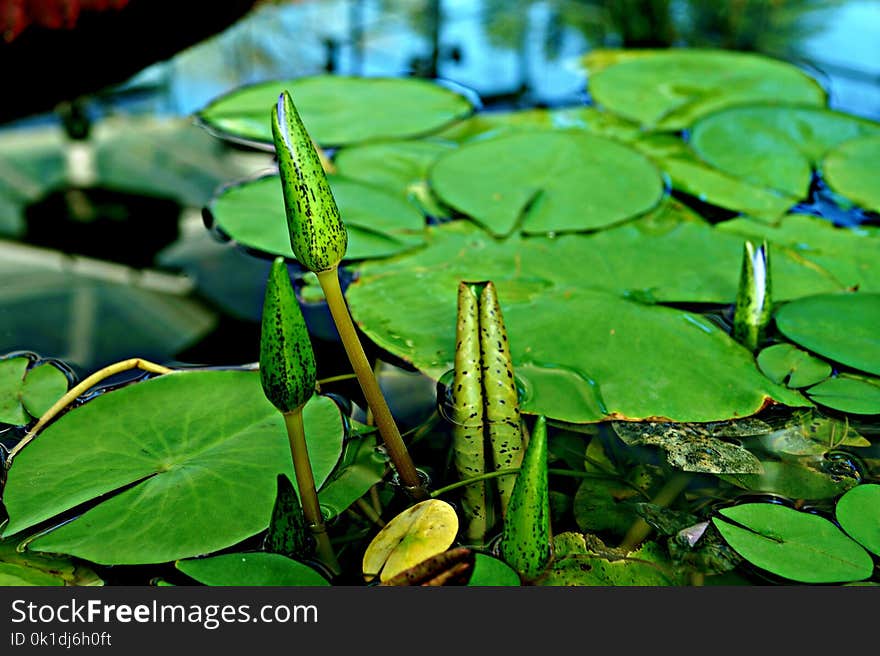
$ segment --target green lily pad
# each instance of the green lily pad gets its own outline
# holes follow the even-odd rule
[[[311,137],[321,146],[337,146],[381,139],[406,138],[429,133],[472,112],[472,105],[466,98],[448,89],[428,81],[415,78],[356,77],[332,75],[320,75],[289,80],[271,81],[240,88],[213,101],[197,114],[200,121],[212,131],[234,140],[272,145],[270,113],[283,89],[289,91]]]
[[[294,481],[287,435],[281,414],[264,398],[257,371],[181,371],[117,389],[70,411],[46,429],[16,457],[9,471],[3,499],[10,518],[3,535],[11,535],[49,520],[59,521],[75,508],[78,516],[29,542],[29,550],[69,554],[102,564],[158,563],[208,553],[232,545],[267,528],[275,501],[277,474],[282,473]],[[314,396],[304,408],[305,429],[316,483],[319,487],[334,468],[341,454],[343,430],[339,409],[330,398]]]
[[[757,363],[762,372],[775,382],[786,385],[791,388],[801,388],[813,385],[829,377],[833,371],[831,365],[788,343],[780,343],[768,347],[761,350],[757,357]]]
[[[720,517],[714,517],[712,521],[727,542],[745,559],[759,567],[784,578],[805,583],[834,583],[856,581],[870,577],[874,569],[871,557],[860,545],[848,537],[829,521],[821,517],[776,504],[749,503],[720,510]]]
[[[697,154],[713,167],[749,183],[765,187],[799,199],[807,197],[814,169],[818,169],[824,157],[831,149],[848,140],[863,136],[880,135],[880,124],[850,115],[819,108],[767,106],[734,107],[705,118],[694,125],[690,142]]]
[[[845,492],[859,482],[854,478],[835,476],[810,467],[808,463],[787,460],[777,461],[762,460],[763,474],[742,474],[718,475],[721,479],[739,488],[753,492],[764,492],[778,495],[791,499],[802,499],[817,500],[833,498]]]
[[[865,209],[880,213],[880,179],[877,172],[880,168],[880,136],[851,139],[827,153],[822,163],[822,172],[827,183],[834,190]]]
[[[519,229],[526,233],[542,233],[593,230],[626,220],[649,210],[659,202],[663,194],[663,184],[659,173],[647,158],[623,144],[585,133],[545,131],[506,135],[470,143],[440,158],[431,169],[430,183],[442,201],[468,215],[496,235],[504,235]]]
[[[49,363],[44,363],[30,368],[30,359],[22,356],[0,359],[0,424],[23,425],[40,416],[54,404],[68,389],[68,378],[60,369]]]
[[[294,587],[309,586],[330,586],[328,580],[313,568],[305,564],[278,554],[262,552],[231,553],[205,558],[181,560],[174,563],[178,570],[205,585],[212,586],[288,586]]]
[[[508,587],[521,585],[520,577],[512,568],[500,559],[481,553],[476,553],[474,569],[467,585],[473,587],[487,586],[491,587],[502,586]]]
[[[807,389],[806,392],[810,399],[819,404],[839,411],[857,414],[880,414],[880,378],[868,377],[860,377],[841,374]]]
[[[863,484],[855,487],[847,492],[838,500],[835,511],[837,519],[843,529],[853,538],[863,546],[875,554],[880,556],[880,484]]]
[[[403,199],[369,185],[331,176],[331,187],[348,233],[348,245],[345,257],[349,260],[384,257],[420,246],[425,222],[423,215],[414,207]],[[208,206],[218,228],[242,246],[273,255],[295,259],[290,242],[282,195],[281,184],[277,175],[269,175],[224,188]]]
[[[753,240],[767,240],[772,247],[774,260],[780,255],[802,263],[806,267],[821,271],[830,280],[835,280],[840,291],[857,288],[862,292],[880,292],[880,241],[875,231],[865,227],[837,227],[826,220],[811,215],[793,214],[782,217],[778,223],[771,225],[746,218],[729,220],[718,225],[716,229],[721,232],[729,232]],[[781,296],[773,289],[777,300],[808,294]],[[774,287],[780,276],[779,272],[774,268]]]
[[[429,246],[410,256],[362,265],[358,280],[348,288],[347,297],[354,316],[370,340],[437,380],[453,366],[457,287],[461,280],[493,280],[498,288],[510,340],[515,370],[526,387],[521,410],[575,423],[591,422],[614,417],[636,419],[666,417],[673,421],[707,421],[754,414],[770,398],[792,405],[806,405],[802,396],[772,383],[758,371],[751,355],[714,324],[697,314],[636,302],[648,294],[627,293],[628,276],[662,299],[666,294],[638,274],[654,270],[671,285],[685,297],[696,294],[688,285],[718,284],[718,278],[673,258],[663,260],[671,269],[639,262],[637,257],[656,258],[662,239],[629,228],[633,241],[608,239],[606,230],[595,237],[572,235],[555,238],[512,238],[499,243],[463,221],[428,230]],[[728,243],[731,266],[724,282],[729,301],[734,297],[742,242]],[[669,253],[704,257],[698,246],[689,250],[670,248]],[[694,230],[709,240],[705,227],[681,224],[682,231]],[[594,245],[600,236],[616,250]],[[699,290],[700,301],[716,296]],[[610,285],[618,294],[595,288]],[[560,317],[577,317],[571,321],[560,321]]]
[[[880,340],[877,336],[876,328],[880,323],[880,294],[858,293],[824,294],[798,299],[785,304],[775,312],[776,326],[783,335],[800,346],[831,360],[876,375],[880,375]]]
[[[776,102],[783,98],[786,102],[818,106],[825,105],[825,94],[816,81],[796,67],[788,63],[751,53],[701,49],[671,49],[645,52],[631,52],[628,57],[605,67],[589,76],[588,87],[596,103],[602,108],[656,130],[674,131],[689,127],[699,118],[726,107],[758,102]]]
[[[19,541],[0,540],[0,587],[15,586],[101,586],[105,583],[94,571],[84,564],[67,558],[17,551]]]
[[[448,216],[448,212],[434,196],[427,182],[429,168],[440,156],[455,148],[455,144],[437,140],[409,140],[380,142],[344,148],[335,155],[334,162],[339,175],[378,187],[395,195],[404,197],[426,214],[439,218]]]
[[[554,537],[554,559],[548,572],[537,584],[548,586],[661,586],[680,585],[678,578],[672,571],[662,548],[654,542],[647,542],[636,551],[626,554],[605,547],[594,535],[566,532]]]
[[[340,514],[358,499],[368,492],[371,487],[382,480],[388,468],[388,457],[377,448],[374,436],[366,436],[358,439],[351,439],[347,442],[342,459],[334,472],[321,489],[319,493],[319,500],[323,512],[328,519]]]

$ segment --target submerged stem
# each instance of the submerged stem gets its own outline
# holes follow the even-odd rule
[[[692,475],[685,472],[679,472],[669,478],[657,494],[651,501],[652,504],[662,507],[667,507],[680,495],[691,481]],[[644,519],[638,518],[629,529],[619,548],[629,551],[634,550],[650,533],[652,529]]]
[[[302,413],[302,408],[298,408],[283,415],[288,435],[296,480],[304,516],[317,542],[317,553],[322,562],[330,568],[335,574],[339,574],[341,570],[330,542],[320,509],[316,487],[306,444]]]
[[[130,358],[107,366],[94,373],[69,390],[48,409],[15,447],[10,450],[7,459],[7,469],[11,464],[13,458],[51,421],[66,407],[77,398],[102,381],[116,374],[133,369],[140,369],[149,373],[164,374],[171,373],[173,369],[138,358]]]
[[[414,499],[421,500],[429,498],[405,445],[358,337],[339,283],[337,267],[328,270],[317,273],[318,278],[347,355],[352,365],[367,403],[372,411],[375,422],[400,479]]]

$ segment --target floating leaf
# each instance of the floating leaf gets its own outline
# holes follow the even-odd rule
[[[0,359],[0,424],[23,425],[29,423],[34,418],[38,418],[68,390],[68,377],[57,367],[47,362],[31,367],[31,359],[22,356]]]
[[[369,544],[363,556],[362,570],[365,579],[369,582],[377,576],[384,582],[403,571],[423,561],[448,549],[455,539],[458,531],[458,520],[454,507],[442,500],[430,499],[416,504],[397,515],[380,530]]]
[[[860,546],[844,534],[832,523],[820,516],[802,512],[776,504],[750,503],[722,509],[712,521],[727,542],[745,559],[759,567],[784,578],[805,583],[832,583],[856,581],[870,577],[873,570],[873,563],[869,554]]]
[[[776,326],[783,335],[800,346],[831,360],[873,374],[880,375],[880,342],[877,338],[876,326],[880,325],[880,294],[860,293],[841,293],[816,295],[792,301],[779,308],[775,314]]]
[[[827,153],[822,163],[822,171],[826,181],[832,189],[864,208],[876,212],[880,212],[880,181],[876,172],[880,169],[880,136],[851,139]]]
[[[664,449],[669,464],[684,471],[719,474],[720,473],[761,473],[762,467],[757,457],[742,446],[721,440],[725,435],[723,429],[710,434],[698,424],[665,423],[649,422],[612,422],[613,429],[628,446],[655,445]]]
[[[472,587],[487,586],[491,587],[500,586],[521,586],[519,574],[503,561],[483,553],[476,553],[474,570],[467,585]]]
[[[661,547],[652,542],[646,542],[636,551],[626,554],[605,547],[599,539],[589,534],[566,532],[555,536],[553,544],[554,559],[545,576],[539,581],[539,585],[552,586],[667,586],[680,584],[670,567]]]
[[[64,518],[75,508],[79,516],[28,543],[31,550],[71,554],[102,564],[158,563],[207,553],[232,545],[267,528],[275,501],[277,474],[293,476],[288,442],[282,417],[264,397],[257,371],[182,371],[119,388],[70,411],[48,427],[15,458],[9,472],[3,500],[10,517],[3,535],[12,535],[47,520]],[[343,432],[340,412],[332,399],[315,396],[304,408],[306,433],[316,481],[320,487],[340,457]]]
[[[275,553],[255,552],[242,552],[197,559],[178,560],[174,565],[178,570],[206,586],[272,586],[285,587],[308,586],[330,586],[328,580],[316,570],[305,564]]]
[[[442,155],[454,148],[453,144],[444,141],[416,140],[381,142],[345,148],[334,156],[337,173],[341,176],[378,187],[395,195],[404,197],[425,213],[436,218],[447,217],[448,213],[434,196],[428,185],[428,172],[432,164]]]
[[[817,500],[835,497],[859,483],[855,478],[837,476],[817,470],[805,463],[794,461],[762,461],[763,473],[757,474],[744,474],[718,475],[721,479],[750,492],[764,492],[778,495],[791,499],[802,499]]]
[[[844,412],[869,415],[880,414],[880,378],[870,377],[862,377],[842,374],[806,389],[806,393],[810,399],[821,405]]]
[[[663,185],[659,174],[649,160],[636,151],[615,141],[580,132],[562,133],[545,131],[501,136],[497,138],[472,142],[440,158],[431,170],[430,183],[442,201],[468,215],[496,235],[504,235],[516,230],[531,234],[540,233],[593,230],[629,219],[654,207],[662,197]]]
[[[347,300],[360,326],[372,341],[436,379],[452,368],[455,342],[456,292],[460,280],[493,280],[502,303],[516,373],[525,388],[521,411],[581,424],[611,417],[638,419],[664,416],[676,421],[707,421],[754,414],[771,398],[796,406],[806,404],[802,396],[773,384],[755,368],[754,358],[716,325],[700,315],[664,307],[645,305],[631,287],[632,301],[622,297],[631,279],[656,298],[693,295],[714,297],[701,286],[719,281],[698,265],[689,271],[684,254],[703,257],[700,245],[713,243],[712,229],[683,222],[653,235],[651,229],[631,226],[612,237],[572,235],[554,239],[513,237],[500,243],[461,221],[427,230],[430,244],[415,255],[361,266],[358,280],[347,288]],[[725,255],[733,264],[726,276],[727,303],[734,297],[742,244],[738,237],[725,246]],[[686,234],[697,235],[688,247],[665,242]],[[649,269],[665,279],[654,282],[643,277]],[[559,316],[577,317],[577,321],[559,322]],[[598,291],[604,285],[619,293]]]
[[[629,51],[618,61],[590,75],[588,82],[591,95],[601,107],[653,129],[673,131],[689,127],[701,117],[729,106],[760,102],[777,102],[781,98],[791,103],[820,106],[825,103],[825,94],[817,83],[800,69],[788,63],[751,53],[689,48],[648,51]]]
[[[847,140],[868,135],[880,135],[880,124],[846,114],[818,108],[767,106],[736,107],[708,116],[694,125],[691,140],[692,147],[702,159],[717,169],[741,179],[800,199],[807,198],[813,170],[817,168],[828,151]]]
[[[785,343],[780,343],[768,347],[761,350],[757,357],[757,363],[762,372],[775,382],[786,385],[791,388],[802,388],[818,383],[831,375],[832,367],[826,362],[815,357],[791,344]]]
[[[404,200],[372,186],[338,177],[330,176],[331,187],[348,234],[348,246],[344,256],[349,260],[384,257],[421,245],[425,219],[419,211]],[[268,175],[224,188],[212,201],[209,207],[217,228],[243,246],[275,256],[280,255],[290,259],[295,258],[290,242],[279,178],[275,175]]]
[[[472,109],[470,102],[462,96],[437,84],[415,78],[363,78],[334,75],[322,75],[289,80],[271,81],[240,88],[213,101],[198,113],[198,117],[209,129],[233,140],[272,144],[269,113],[283,90],[289,91],[312,138],[322,146],[335,146],[381,139],[412,137],[430,132],[470,113]]]
[[[19,552],[17,548],[19,541],[0,540],[0,587],[18,586],[101,586],[105,583],[96,573],[87,566],[72,559],[49,555]]]
[[[880,485],[874,484],[861,484],[848,491],[838,500],[835,511],[837,519],[843,529],[853,538],[863,546],[875,554],[880,556]]]

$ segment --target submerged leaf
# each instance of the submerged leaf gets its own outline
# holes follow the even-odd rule
[[[762,462],[763,474],[742,474],[718,475],[722,480],[750,492],[764,492],[792,499],[802,499],[813,500],[826,499],[838,496],[859,483],[856,479],[834,475],[815,469],[810,462],[786,461],[770,461],[766,460]]]
[[[458,518],[454,508],[446,502],[434,498],[418,503],[397,515],[376,534],[368,546],[363,556],[362,569],[365,580],[369,582],[378,577],[384,582],[415,565],[448,549],[454,541],[458,531]]]

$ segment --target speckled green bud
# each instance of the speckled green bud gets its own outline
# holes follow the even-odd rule
[[[505,519],[500,546],[500,553],[505,562],[527,579],[533,579],[540,575],[550,560],[551,554],[547,430],[544,416],[538,416],[533,432],[529,439],[520,470],[516,477],[515,483]]]
[[[772,305],[769,253],[766,241],[758,248],[750,241],[745,241],[741,273],[734,314],[733,337],[747,348],[754,351],[761,345],[771,319]]]
[[[485,459],[483,405],[478,299],[470,285],[461,281],[458,291],[456,346],[454,361],[454,373],[450,396],[454,462],[460,481],[485,474]],[[473,542],[483,542],[487,528],[487,502],[485,481],[479,481],[464,488],[460,502],[466,539]]]
[[[278,163],[292,249],[298,261],[309,270],[316,272],[326,271],[335,268],[346,254],[348,236],[321,162],[310,137],[303,124],[289,93],[284,90],[271,114],[272,128]]]
[[[278,256],[271,266],[265,293],[262,317],[260,352],[260,371],[262,387],[267,398],[281,413],[287,413],[302,407],[314,393],[316,381],[316,365],[307,327],[293,289],[284,259]]]
[[[523,444],[518,395],[505,325],[495,286],[490,280],[482,289],[479,300],[480,340],[482,360],[482,377],[485,417],[488,437],[491,448],[492,463],[495,470],[519,467],[523,457]],[[514,476],[504,476],[496,478],[502,515],[506,513],[514,482]]]

